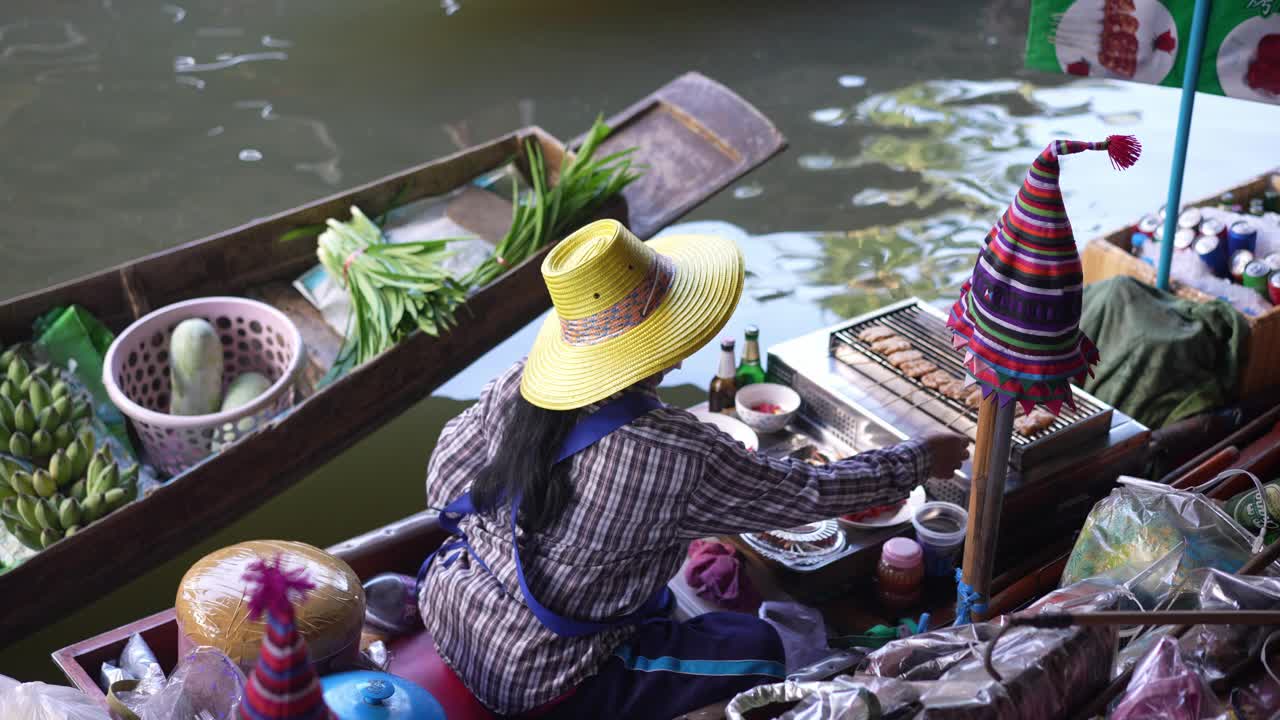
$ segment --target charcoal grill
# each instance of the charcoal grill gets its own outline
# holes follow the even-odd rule
[[[860,331],[880,324],[906,339],[930,361],[959,380],[964,377],[961,352],[952,348],[943,313],[914,297],[840,324],[769,347],[768,370],[772,380],[792,386],[803,397],[802,413],[810,424],[846,436],[872,429],[877,435],[851,444],[861,449],[886,445],[944,428],[976,439],[977,411],[908,377],[856,337]],[[1043,476],[1079,445],[1106,435],[1112,422],[1113,408],[1075,388],[1076,410],[1064,407],[1060,418],[1030,438],[1014,432],[1010,477],[1006,493]],[[951,480],[931,480],[926,487],[933,498],[967,505],[970,466],[968,462]]]
[[[962,352],[951,347],[951,333],[940,313],[929,306],[913,300],[858,319],[830,334],[830,351],[834,357],[896,393],[902,401],[917,406],[948,428],[976,439],[978,409],[923,385],[918,379],[909,378],[857,336],[865,330],[874,327],[885,327],[907,340],[931,362],[958,381],[966,377]],[[1030,436],[1015,431],[1013,435],[1010,465],[1019,470],[1107,432],[1111,424],[1112,408],[1082,391],[1074,389],[1075,409],[1063,405],[1060,414],[1049,426]]]

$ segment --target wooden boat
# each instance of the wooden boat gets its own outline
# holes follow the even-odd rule
[[[463,320],[456,330],[434,337],[419,333],[332,384],[316,391],[315,383],[333,363],[341,340],[290,283],[316,262],[314,239],[283,240],[288,231],[345,215],[353,204],[377,213],[397,201],[408,202],[449,192],[517,157],[526,137],[537,140],[550,168],[557,168],[567,146],[537,127],[530,127],[325,199],[105,271],[0,303],[0,337],[9,342],[29,339],[32,321],[51,307],[80,303],[116,332],[150,310],[193,297],[230,294],[261,298],[287,313],[302,331],[308,356],[295,406],[268,426],[178,476],[154,492],[42,552],[0,578],[0,594],[8,599],[0,621],[0,646],[128,582],[267,500],[402,412],[550,307],[538,268],[546,249],[472,296],[457,315]],[[648,169],[609,211],[640,237],[649,237],[782,149],[786,141],[766,118],[727,88],[693,72],[680,77],[607,121],[614,130],[602,152],[635,145],[635,159]],[[475,214],[472,230],[494,242],[509,224],[511,206],[489,196],[490,207]]]

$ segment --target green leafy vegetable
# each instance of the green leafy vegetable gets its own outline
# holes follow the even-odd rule
[[[449,240],[389,244],[380,228],[386,217],[385,211],[375,224],[354,206],[350,222],[329,219],[318,240],[317,253],[328,274],[346,288],[351,301],[351,322],[338,358],[322,383],[334,380],[351,368],[368,361],[418,329],[433,336],[455,325],[454,310],[465,301],[467,291],[487,284],[592,216],[602,205],[639,177],[630,160],[634,147],[595,160],[594,155],[611,130],[598,118],[578,152],[561,166],[558,183],[551,187],[539,142],[531,138],[524,143],[532,189],[523,203],[516,188],[511,226],[493,255],[459,281],[441,267]],[[316,232],[316,226],[297,229],[283,236],[289,239]]]
[[[469,287],[482,287],[588,219],[607,201],[640,176],[629,158],[636,148],[631,148],[597,159],[593,158],[600,145],[609,135],[610,129],[599,117],[591,128],[582,146],[571,159],[567,158],[560,170],[559,183],[550,188],[540,146],[535,139],[527,140],[525,146],[533,189],[531,201],[524,204],[513,198],[514,212],[511,226],[491,257],[470,273],[464,280]]]
[[[390,244],[378,227],[353,205],[351,220],[345,223],[332,219],[327,221],[328,229],[319,237],[317,253],[327,272],[346,287],[351,301],[351,324],[335,366],[345,369],[361,364],[381,353],[417,329],[435,335],[455,324],[454,311],[466,298],[466,288],[443,269],[440,263],[447,255],[447,240]]]

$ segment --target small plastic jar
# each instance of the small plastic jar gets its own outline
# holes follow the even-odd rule
[[[908,608],[920,603],[924,573],[922,547],[916,542],[907,538],[898,537],[889,540],[883,545],[881,557],[878,567],[879,591],[880,600],[887,608],[898,610]]]

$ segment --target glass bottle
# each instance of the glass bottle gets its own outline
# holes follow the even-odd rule
[[[710,412],[732,413],[734,409],[734,399],[737,389],[735,381],[734,350],[735,341],[731,338],[727,338],[721,341],[721,355],[716,376],[712,378],[709,389],[708,404]]]
[[[746,340],[742,359],[736,370],[735,376],[736,386],[740,389],[750,384],[764,382],[766,375],[761,360],[758,338],[758,328],[754,325],[746,327],[745,336]]]

